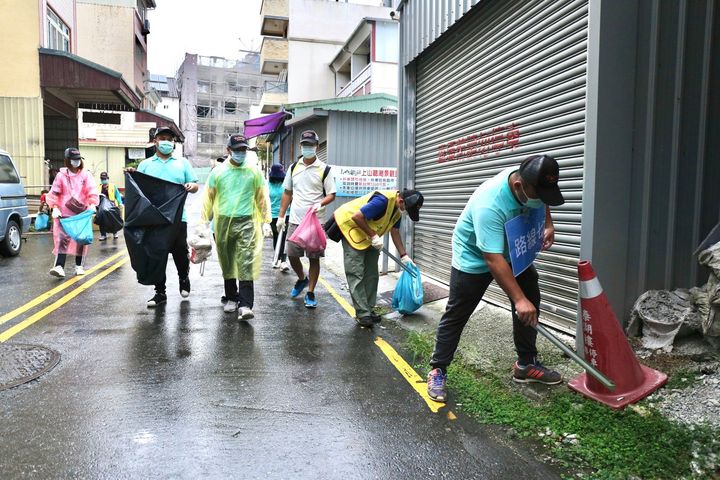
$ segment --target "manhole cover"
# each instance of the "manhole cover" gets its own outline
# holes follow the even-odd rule
[[[21,385],[37,378],[50,370],[56,366],[60,359],[60,354],[53,350],[38,345],[20,344],[0,344],[0,391]]]

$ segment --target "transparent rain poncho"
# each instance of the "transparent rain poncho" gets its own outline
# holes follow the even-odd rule
[[[263,239],[262,224],[271,222],[269,197],[267,187],[260,170],[255,162],[247,160],[240,166],[235,165],[228,159],[222,164],[213,169],[208,178],[203,205],[202,219],[205,223],[213,220],[218,259],[222,269],[224,279],[234,279],[245,281],[258,279],[262,255]]]

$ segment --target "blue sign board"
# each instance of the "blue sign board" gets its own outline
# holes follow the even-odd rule
[[[544,237],[545,213],[545,206],[529,210],[505,223],[505,229],[508,243],[513,274],[516,277],[530,266],[534,261],[542,248]]]

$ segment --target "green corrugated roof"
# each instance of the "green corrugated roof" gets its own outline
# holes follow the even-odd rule
[[[387,94],[381,93],[350,97],[334,98],[309,102],[296,103],[285,105],[285,110],[292,111],[295,118],[302,117],[317,109],[329,111],[346,111],[366,113],[380,113],[381,107],[391,106],[398,107],[397,97]]]

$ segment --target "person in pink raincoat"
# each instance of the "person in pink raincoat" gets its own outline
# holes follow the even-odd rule
[[[75,256],[76,266],[75,275],[81,275],[85,274],[83,262],[88,250],[88,245],[81,245],[77,243],[66,234],[60,224],[60,217],[72,217],[89,209],[95,210],[99,202],[98,190],[93,175],[84,170],[83,158],[77,148],[67,148],[64,153],[64,160],[65,168],[61,168],[54,180],[46,199],[48,206],[52,209],[54,246],[53,253],[56,257],[55,266],[49,271],[50,275],[61,278],[65,277],[64,265],[68,254]]]

